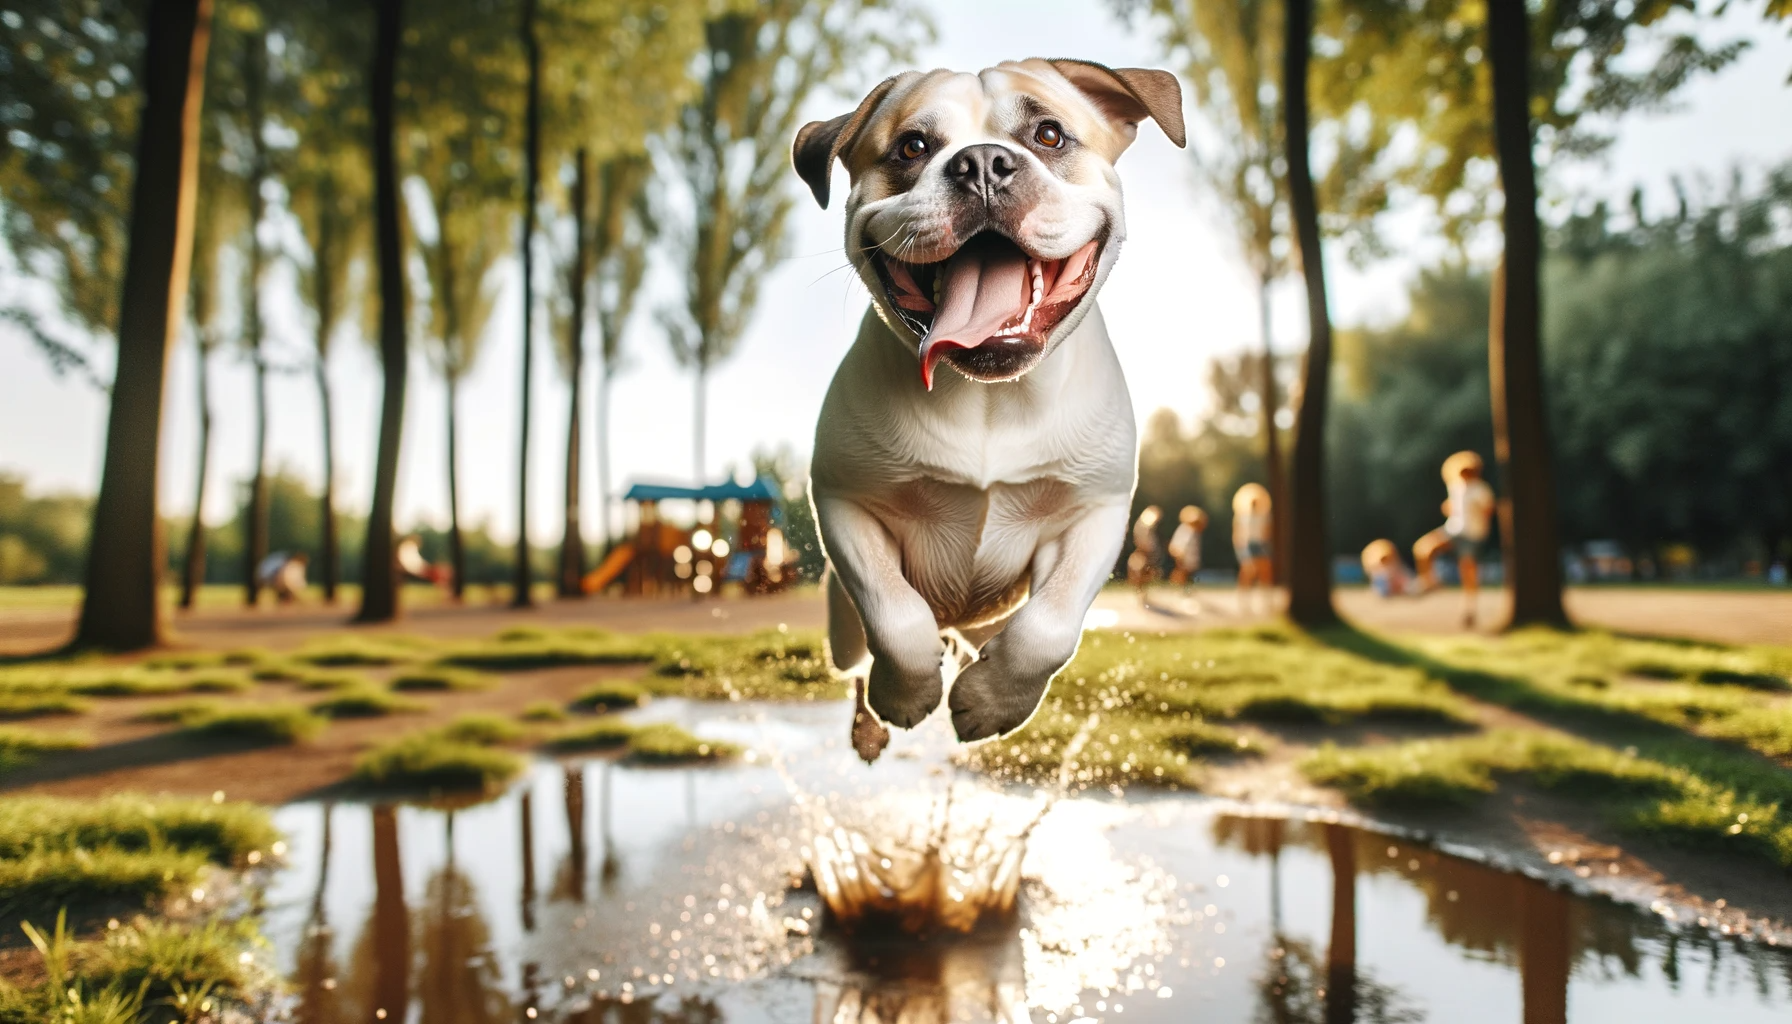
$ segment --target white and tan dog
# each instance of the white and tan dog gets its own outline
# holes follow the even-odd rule
[[[956,734],[967,742],[1013,731],[1033,715],[1051,678],[1076,652],[1085,615],[1122,549],[1136,473],[1136,438],[1130,397],[1095,298],[1126,236],[1116,161],[1147,117],[1155,120],[1178,147],[1185,144],[1179,84],[1167,71],[1109,68],[1082,61],[1032,59],[971,73],[909,72],[884,81],[850,114],[806,125],[796,137],[792,163],[825,208],[834,159],[844,162],[853,185],[846,207],[846,250],[874,300],[824,400],[813,451],[812,494],[829,565],[829,644],[835,666],[855,672],[871,657],[853,740],[868,761],[880,753],[888,732],[863,713],[864,702],[885,722],[912,728],[940,704],[945,633],[979,652],[954,680],[949,701]]]

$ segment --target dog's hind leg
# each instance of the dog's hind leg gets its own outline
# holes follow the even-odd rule
[[[857,609],[841,581],[839,575],[830,564],[825,574],[824,585],[827,597],[828,651],[831,662],[836,669],[849,673],[859,669],[869,654],[864,626]]]

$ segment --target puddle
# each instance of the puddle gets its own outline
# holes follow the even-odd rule
[[[1733,1022],[1786,1020],[1792,1009],[1792,953],[1685,928],[1622,905],[1579,897],[1397,839],[1336,824],[1234,816],[1212,801],[1168,794],[1074,795],[1056,802],[1032,834],[1013,917],[924,941],[830,929],[814,887],[798,887],[814,809],[799,810],[779,769],[764,756],[730,766],[664,770],[605,762],[543,763],[502,799],[460,810],[298,802],[277,812],[292,854],[270,887],[264,924],[279,969],[293,979],[296,1021],[543,1021],[670,1024],[1074,1021],[1479,1022],[1694,1019],[1704,1013]],[[999,791],[945,763],[952,744],[944,728],[901,737],[874,770],[863,767],[846,744],[846,706],[660,703],[647,716],[676,719],[697,733],[775,751],[799,792],[851,828],[920,828],[953,784],[956,815],[1027,821],[1041,804],[1034,790]]]

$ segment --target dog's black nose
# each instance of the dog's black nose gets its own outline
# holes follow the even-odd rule
[[[948,176],[973,193],[984,196],[1007,187],[1019,170],[1019,162],[1013,153],[1005,147],[995,144],[980,144],[964,147],[952,159],[946,168]]]

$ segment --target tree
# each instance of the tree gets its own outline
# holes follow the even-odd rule
[[[130,239],[118,312],[118,356],[100,490],[95,505],[83,603],[75,645],[129,650],[152,646],[161,640],[161,617],[157,589],[164,554],[157,506],[162,398],[168,350],[178,333],[191,253],[201,109],[211,16],[210,0],[155,0],[148,13],[143,79],[144,90],[130,219]]]
[[[228,0],[219,19],[219,60],[213,62],[212,105],[221,125],[218,164],[241,190],[245,217],[241,247],[246,266],[243,275],[239,343],[254,372],[254,419],[248,529],[243,555],[244,602],[252,608],[257,602],[260,586],[258,567],[267,555],[268,352],[264,343],[263,289],[268,253],[261,233],[267,218],[266,188],[275,172],[269,139],[272,77],[269,65],[269,30],[261,8],[244,0]]]
[[[1505,561],[1514,602],[1512,624],[1564,624],[1556,521],[1537,325],[1541,317],[1535,172],[1539,141],[1548,157],[1578,158],[1596,154],[1611,142],[1598,126],[1627,111],[1661,105],[1696,75],[1724,67],[1743,50],[1739,42],[1708,48],[1690,31],[1677,30],[1667,16],[1676,12],[1698,13],[1695,0],[1544,0],[1532,18],[1522,5],[1462,0],[1346,0],[1328,42],[1337,54],[1330,65],[1344,73],[1328,79],[1321,91],[1334,105],[1367,96],[1366,108],[1378,120],[1412,127],[1416,138],[1402,178],[1436,200],[1452,235],[1461,240],[1488,219],[1495,184],[1503,191],[1499,215],[1506,248],[1495,289],[1489,355],[1494,402],[1495,450],[1507,499],[1502,508]],[[1638,50],[1653,50],[1653,61],[1633,60]]]
[[[78,373],[103,390],[107,385],[96,364],[96,342],[114,339],[129,239],[141,68],[145,44],[143,5],[122,0],[22,0],[0,13],[0,66],[5,67],[7,102],[0,106],[0,234],[23,272],[50,285],[59,316],[47,317],[27,303],[0,304],[0,318],[28,336],[57,372]]]
[[[1501,222],[1505,248],[1494,281],[1489,347],[1495,450],[1507,496],[1502,511],[1506,579],[1512,598],[1511,627],[1537,624],[1567,626],[1568,618],[1562,599],[1562,575],[1541,363],[1541,246],[1530,116],[1529,29],[1523,3],[1493,3],[1488,5],[1487,40],[1492,69],[1494,125],[1503,200]]]
[[[402,31],[402,0],[379,0],[369,85],[369,105],[372,115],[371,152],[374,186],[375,237],[379,299],[379,344],[384,381],[373,497],[364,549],[362,604],[356,620],[364,622],[388,621],[398,616],[398,574],[393,520],[397,471],[401,442],[406,376],[405,298],[398,205],[399,201],[395,154],[394,98],[396,70]]]
[[[410,133],[406,157],[427,200],[411,206],[412,234],[428,285],[427,320],[418,324],[428,342],[428,350],[446,385],[447,483],[449,506],[448,556],[453,569],[454,596],[463,597],[467,571],[458,497],[458,386],[477,361],[495,300],[494,267],[513,251],[512,210],[517,191],[512,118],[519,79],[514,42],[489,4],[454,2],[437,5],[417,32],[414,51],[427,56],[428,65],[410,78],[405,107],[408,122],[429,125],[430,131]]]
[[[541,174],[541,50],[537,32],[538,0],[522,0],[521,33],[526,65],[526,100],[524,126],[524,165],[522,227],[519,245],[522,263],[522,357],[518,481],[518,533],[516,541],[512,608],[531,608],[533,579],[528,538],[528,496],[534,305],[534,239]]]
[[[684,280],[684,299],[661,315],[674,358],[694,374],[694,474],[699,483],[705,478],[706,391],[709,372],[735,350],[753,314],[763,278],[779,257],[791,204],[787,151],[808,96],[848,68],[863,69],[905,54],[914,38],[931,30],[923,17],[900,0],[770,0],[761,4],[730,7],[708,20],[698,64],[698,95],[681,110],[668,147],[688,197],[691,219],[670,237]]]
[[[614,352],[645,270],[645,252],[634,213],[644,207],[648,138],[667,124],[692,89],[688,66],[701,41],[702,13],[698,4],[667,6],[654,0],[551,0],[540,12],[545,46],[542,82],[544,162],[565,168],[559,178],[571,177],[570,189],[556,189],[550,177],[546,207],[563,206],[567,245],[557,246],[552,331],[570,387],[564,480],[563,533],[557,584],[561,597],[581,596],[585,555],[580,520],[583,391],[588,303],[594,299],[605,358],[600,373],[600,403],[606,404]],[[602,411],[599,418],[600,508],[607,508],[607,442]]]
[[[1290,206],[1306,291],[1309,335],[1290,484],[1291,521],[1288,566],[1289,590],[1288,617],[1307,628],[1336,622],[1336,610],[1332,602],[1330,555],[1326,537],[1324,443],[1331,365],[1331,332],[1321,247],[1318,208],[1309,163],[1308,80],[1312,30],[1312,0],[1287,0],[1284,55],[1284,110]]]
[[[353,272],[367,260],[371,206],[369,174],[363,158],[368,110],[360,100],[363,79],[356,62],[365,61],[366,32],[356,19],[343,19],[327,0],[288,9],[294,20],[295,63],[300,69],[294,106],[304,144],[296,149],[287,177],[288,203],[307,245],[309,258],[298,263],[299,291],[313,312],[313,378],[318,393],[321,429],[322,474],[319,567],[325,602],[335,603],[341,568],[335,495],[334,423],[332,395],[327,370],[333,339],[342,326],[355,320]]]
[[[621,156],[606,163],[598,172],[600,204],[592,233],[595,318],[597,322],[601,359],[597,384],[596,432],[599,518],[604,542],[608,542],[612,500],[609,435],[611,395],[614,382],[625,366],[625,331],[632,317],[648,264],[648,254],[658,235],[658,223],[652,212],[648,189],[652,172],[651,159],[644,153]]]
[[[464,596],[466,569],[459,513],[457,467],[457,386],[475,364],[496,297],[495,265],[508,252],[509,218],[504,208],[486,197],[466,195],[467,190],[448,185],[433,194],[434,238],[417,233],[417,247],[425,266],[430,286],[429,342],[446,387],[447,488],[449,503],[449,556],[453,571],[453,593],[457,600]]]
[[[1197,107],[1217,145],[1195,144],[1191,149],[1204,180],[1229,214],[1257,289],[1261,347],[1266,358],[1254,362],[1260,374],[1255,383],[1264,449],[1264,472],[1274,508],[1272,548],[1277,580],[1286,582],[1288,512],[1276,415],[1279,404],[1271,338],[1270,286],[1291,271],[1292,248],[1282,94],[1283,0],[1241,0],[1235,3],[1202,3],[1191,0],[1121,0],[1115,6],[1123,16],[1149,10],[1165,53],[1182,64]],[[1387,205],[1387,182],[1376,166],[1390,138],[1373,122],[1367,132],[1333,131],[1338,150],[1317,185],[1322,210],[1337,211],[1321,225],[1351,241],[1352,252],[1376,252],[1375,218]]]
[[[195,223],[189,294],[191,328],[195,352],[198,418],[197,458],[194,503],[183,564],[182,588],[179,607],[191,610],[205,581],[206,544],[204,510],[208,488],[212,419],[208,377],[211,356],[222,344],[218,295],[225,286],[221,257],[227,240],[241,229],[242,211],[231,191],[214,180],[220,175],[215,164],[205,163],[199,169],[199,200],[202,210]]]

